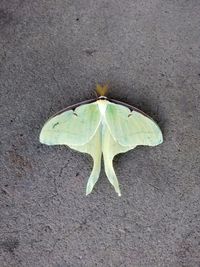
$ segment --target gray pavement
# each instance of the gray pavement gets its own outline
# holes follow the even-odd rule
[[[0,0],[0,112],[1,120],[0,158],[1,162],[0,171],[0,267],[141,267],[200,267],[200,82],[200,0],[106,0],[99,1],[87,0]],[[111,87],[110,96],[140,108],[154,118],[159,124],[164,134],[164,143],[156,147],[139,147],[115,158],[114,166],[121,185],[122,197],[119,198],[107,180],[102,167],[101,177],[93,193],[86,198],[85,193],[85,186],[92,167],[91,157],[63,147],[50,147],[40,144],[38,138],[41,127],[48,117],[66,106],[94,97],[94,90],[97,82],[103,83],[109,82]]]

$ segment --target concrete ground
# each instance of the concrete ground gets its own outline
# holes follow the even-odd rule
[[[74,0],[0,0],[0,65],[1,123],[0,218],[0,267],[7,267],[141,267],[200,267],[200,87],[200,0],[194,0]],[[100,180],[91,195],[85,197],[85,186],[92,167],[92,162],[90,156],[62,147],[50,147],[40,144],[38,138],[40,130],[47,118],[64,107],[94,97],[94,90],[97,82],[103,83],[109,82],[111,87],[110,96],[140,108],[154,118],[159,124],[164,134],[164,143],[156,147],[139,147],[115,158],[114,165],[121,185],[122,197],[118,197],[108,182],[102,168]]]

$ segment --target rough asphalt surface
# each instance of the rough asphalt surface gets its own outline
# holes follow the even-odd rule
[[[7,267],[144,267],[200,267],[200,84],[200,0],[194,0],[114,0],[95,1],[91,0],[0,0],[0,78],[1,124],[0,217],[0,267]],[[47,118],[64,107],[94,97],[95,82],[109,82],[111,87],[110,96],[140,108],[154,118],[159,124],[164,134],[164,143],[156,148],[141,147],[116,157],[114,163],[115,169],[121,185],[122,197],[118,197],[108,182],[102,169],[100,180],[91,195],[85,197],[85,186],[92,167],[92,162],[89,156],[60,146],[50,147],[40,144],[38,138],[40,130]]]

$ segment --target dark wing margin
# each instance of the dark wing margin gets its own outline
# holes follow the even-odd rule
[[[128,108],[132,111],[134,111],[138,112],[147,117],[153,120],[151,117],[144,112],[137,108],[124,102],[113,99],[108,99],[109,102],[122,105]]]
[[[91,100],[82,101],[78,103],[71,105],[63,109],[62,109],[59,111],[53,114],[49,119],[50,119],[66,111],[70,110],[74,110],[78,107],[85,104],[89,104],[94,102],[98,100],[96,99],[89,99]]]

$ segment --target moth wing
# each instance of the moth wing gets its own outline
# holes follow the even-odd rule
[[[60,114],[56,115],[48,120],[43,127],[40,134],[40,142],[44,144],[51,145],[68,145],[66,146],[79,145],[77,146],[83,145],[89,142],[95,134],[98,127],[101,119],[99,110],[97,105],[96,102],[88,104],[81,105],[74,110],[65,111]]]
[[[120,145],[124,146],[133,147],[133,148],[139,145],[156,146],[163,142],[163,138],[162,133],[159,127],[154,120],[149,117],[143,113],[135,110],[132,111],[128,108],[124,106],[119,104],[109,103],[106,110],[106,123],[113,137]]]
[[[93,168],[87,183],[86,190],[86,194],[87,196],[91,192],[99,177],[100,172],[101,168],[102,146],[101,148],[101,131],[99,126],[95,134],[89,142],[83,145],[70,146],[71,148],[80,152],[89,154],[92,157],[93,161]]]
[[[105,124],[104,123],[103,129],[102,144],[102,148],[104,163],[105,172],[108,179],[110,183],[111,183],[115,190],[118,195],[121,196],[121,194],[118,180],[113,167],[113,160],[115,156],[116,155],[120,153],[124,153],[128,151],[129,150],[135,148],[132,146],[122,146],[119,142],[114,139],[107,125]]]

